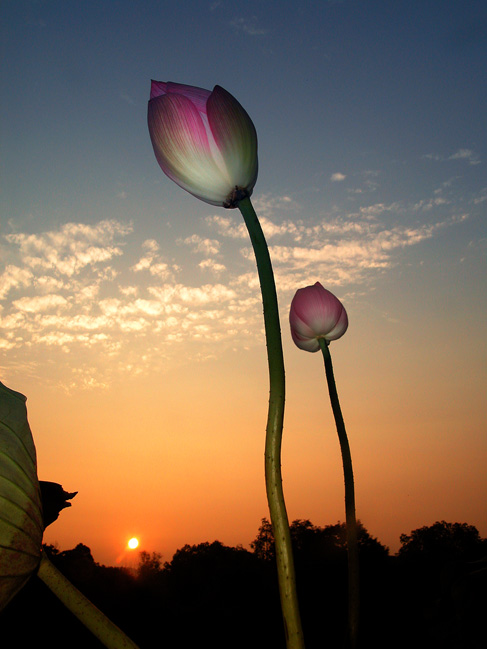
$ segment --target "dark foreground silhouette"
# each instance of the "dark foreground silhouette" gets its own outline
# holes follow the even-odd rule
[[[73,550],[61,551],[52,546],[44,547],[51,559],[64,574],[143,649],[187,649],[208,646],[214,649],[285,649],[275,566],[272,528],[264,518],[250,551],[237,547],[228,547],[217,541],[192,546],[186,545],[175,553],[171,561],[162,564],[160,554],[141,552],[137,571],[99,565],[94,560],[88,547],[80,543]],[[484,619],[487,608],[487,542],[472,525],[441,522],[401,535],[401,548],[395,557],[361,525],[359,533],[361,572],[361,647],[405,649],[484,649],[487,635]],[[307,649],[341,649],[345,646],[347,601],[347,561],[344,523],[319,528],[304,520],[296,520],[291,525],[303,627]],[[0,643],[2,648],[47,646],[51,649],[96,649],[102,646],[49,591],[40,580],[33,578],[0,615]]]

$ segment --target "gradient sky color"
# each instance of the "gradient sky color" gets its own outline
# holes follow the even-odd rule
[[[318,526],[344,520],[343,482],[340,456],[320,355],[300,351],[292,344],[288,324],[288,307],[296,289],[318,281],[342,299],[349,316],[349,331],[330,347],[354,461],[358,516],[372,534],[396,552],[400,534],[440,520],[473,524],[487,537],[486,330],[487,93],[485,81],[487,14],[485,2],[477,0],[197,2],[106,0],[4,0],[1,9],[0,381],[27,396],[29,417],[37,448],[39,478],[56,481],[78,494],[44,538],[66,550],[81,542],[91,548],[96,561],[110,565],[127,560],[127,540],[136,535],[143,550],[161,552],[167,561],[182,544],[216,540],[248,546],[266,512],[263,457],[268,385],[261,303],[253,254],[239,212],[210,207],[181,190],[161,173],[152,151],[146,119],[151,77],[210,88],[219,83],[240,101],[254,121],[259,139],[259,175],[253,199],[269,243],[278,286],[288,387],[283,450],[284,486],[290,520],[307,517]]]

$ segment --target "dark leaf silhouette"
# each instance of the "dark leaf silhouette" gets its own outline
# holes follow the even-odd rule
[[[46,481],[39,481],[41,493],[44,527],[46,527],[55,521],[58,517],[61,510],[68,507],[71,507],[71,503],[66,501],[70,500],[76,496],[78,492],[66,492],[60,484]]]

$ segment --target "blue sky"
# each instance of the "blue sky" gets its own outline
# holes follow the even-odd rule
[[[409,463],[428,481],[420,430],[431,425],[432,452],[451,458],[460,452],[465,467],[485,455],[485,276],[487,181],[485,172],[487,96],[485,80],[487,12],[484,1],[171,2],[4,0],[1,10],[1,37],[0,380],[29,396],[40,463],[61,475],[69,491],[84,486],[70,484],[77,453],[66,440],[63,459],[48,454],[63,432],[43,408],[58,402],[61,411],[91,407],[102,398],[118,409],[128,393],[150,394],[159,379],[168,387],[166,413],[184,403],[183,397],[199,376],[208,386],[195,396],[194,410],[219,407],[209,374],[220,387],[240,382],[239,367],[246,367],[249,394],[260,417],[267,397],[259,290],[252,253],[238,211],[213,208],[198,201],[169,181],[156,164],[147,130],[146,114],[151,78],[209,87],[221,84],[241,102],[256,125],[259,141],[259,177],[252,197],[269,242],[277,278],[288,367],[290,441],[305,421],[318,432],[322,411],[307,412],[306,398],[322,387],[319,360],[292,347],[285,319],[294,290],[318,280],[342,299],[350,316],[350,332],[335,346],[345,399],[357,436],[357,474],[372,486],[359,503],[373,534],[389,534],[386,543],[433,518],[464,517],[487,533],[485,513],[472,506],[472,494],[487,496],[480,464],[464,479],[463,498],[443,512],[441,495],[453,474],[447,461],[434,484],[434,498],[415,520],[415,506],[405,498],[415,473],[405,469],[398,486],[402,505],[381,502],[389,488],[387,468],[394,461],[383,448],[387,429],[412,431]],[[289,477],[293,514],[327,524],[340,516],[341,499],[322,521],[312,519],[325,510],[323,501],[308,509],[297,466]],[[266,509],[259,495],[256,508],[248,504],[245,532],[250,539]],[[128,429],[121,444],[127,457],[134,454]],[[109,557],[105,543],[96,537],[87,542]],[[156,538],[151,549],[177,542]],[[384,459],[370,468],[366,456]],[[216,416],[209,428],[226,427]],[[72,507],[73,535],[79,532]],[[408,513],[396,521],[395,508]],[[406,452],[393,444],[399,459]],[[73,427],[66,413],[62,425]]]

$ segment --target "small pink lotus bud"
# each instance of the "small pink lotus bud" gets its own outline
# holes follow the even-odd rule
[[[148,127],[155,155],[164,173],[185,190],[209,204],[226,207],[235,207],[239,200],[250,196],[256,182],[258,169],[257,150],[257,137],[254,125],[245,110],[233,96],[218,85],[211,91],[187,85],[152,81],[150,100],[148,104]]]
[[[291,303],[289,320],[290,318],[291,334],[294,342],[301,349],[314,353],[320,349],[319,339],[330,341],[338,339],[346,332],[348,325],[348,317],[345,309],[339,300],[318,282],[312,286],[308,286],[297,291]]]

